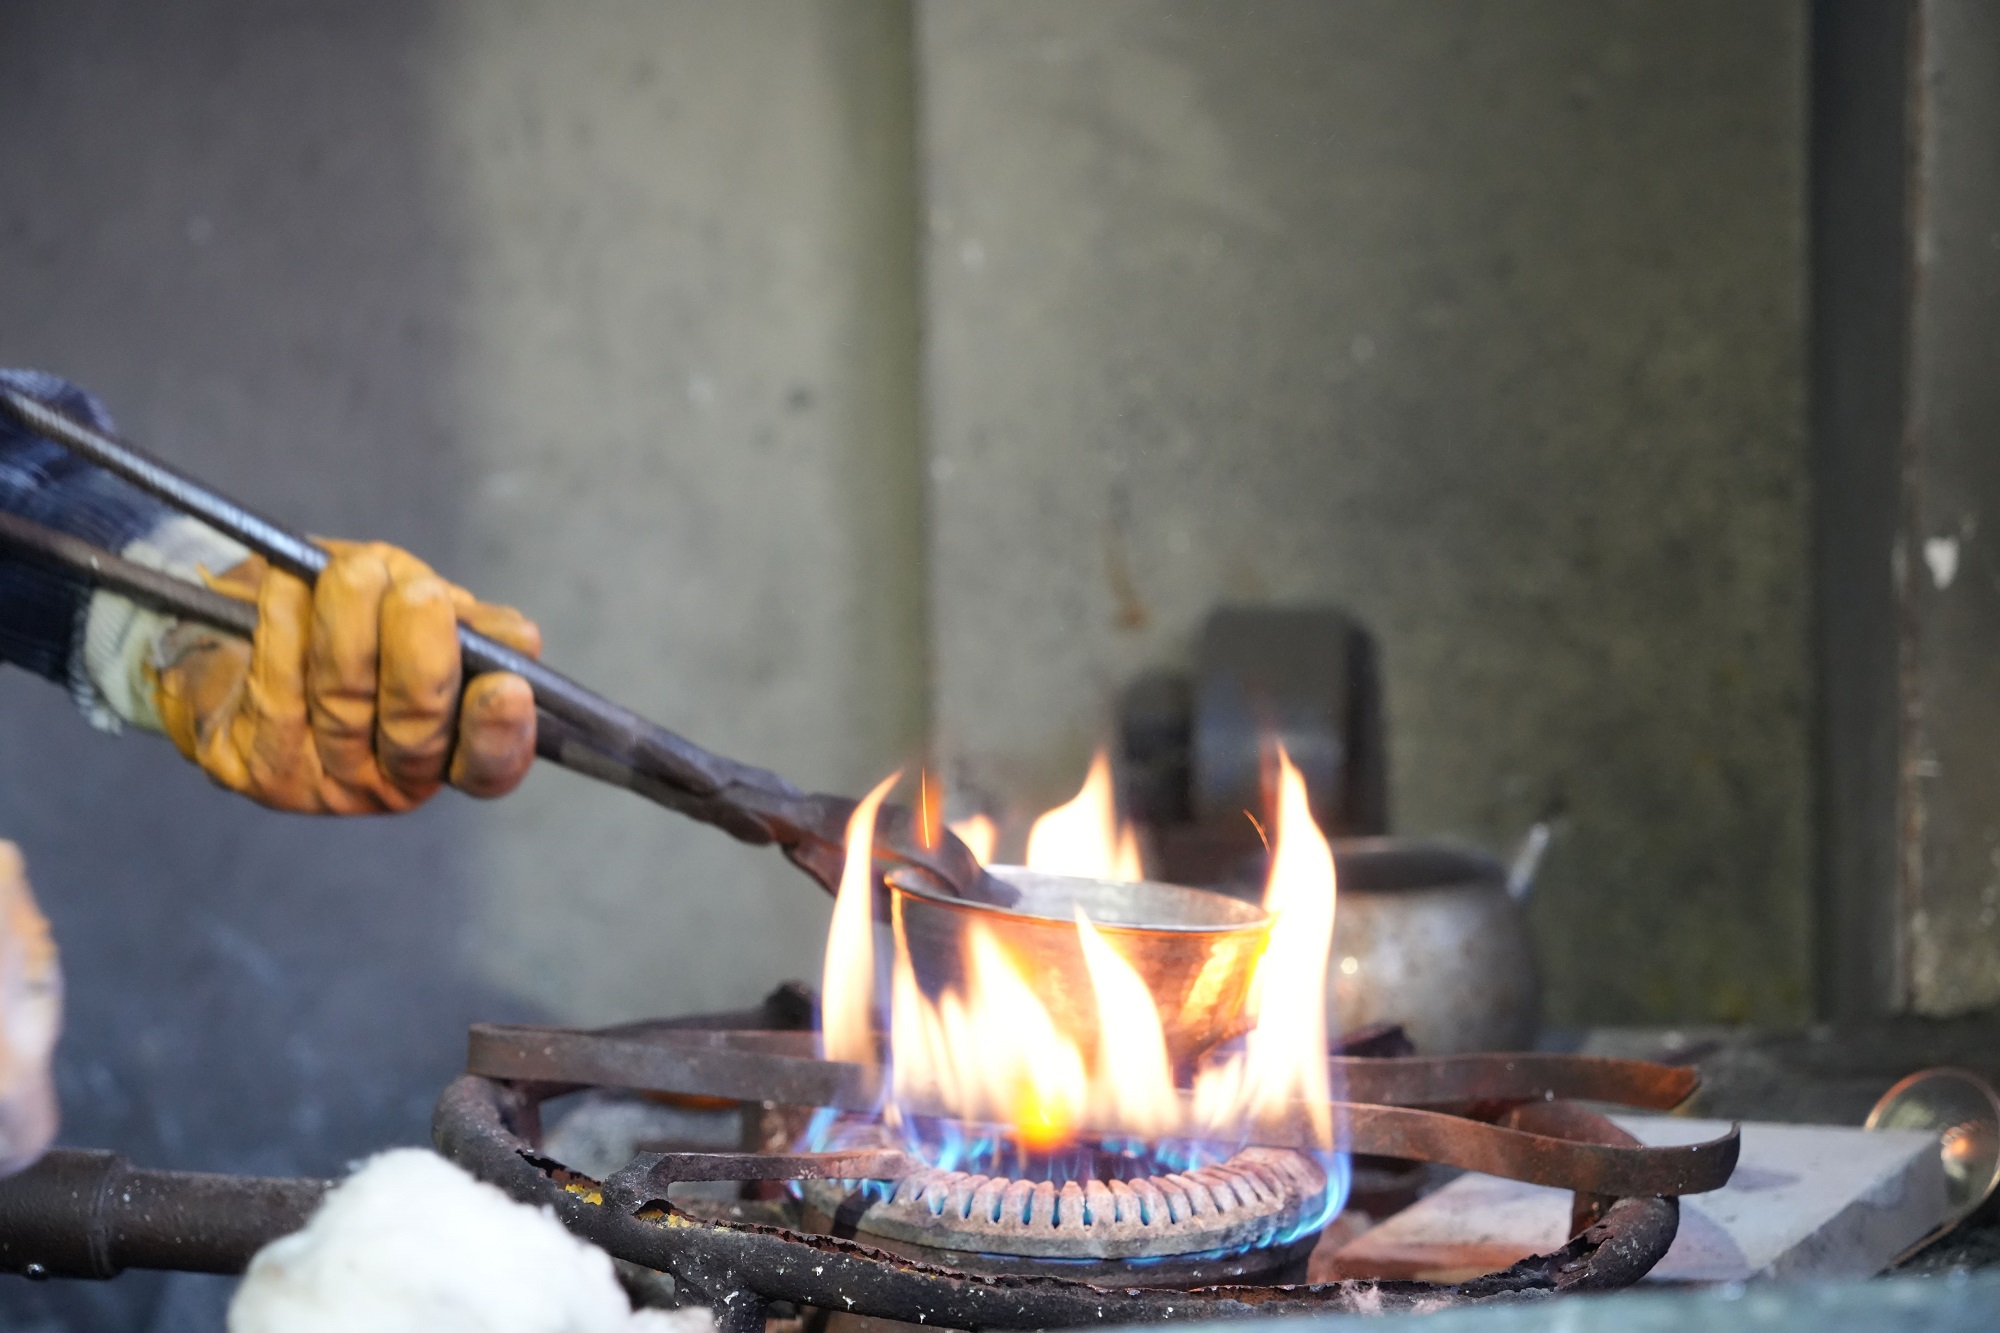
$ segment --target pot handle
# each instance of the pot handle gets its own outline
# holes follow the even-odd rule
[[[1524,836],[1508,871],[1506,886],[1509,897],[1517,902],[1525,901],[1531,893],[1540,864],[1552,839],[1552,822],[1541,819],[1531,826]]]

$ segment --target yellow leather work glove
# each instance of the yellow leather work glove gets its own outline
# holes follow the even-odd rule
[[[187,621],[162,635],[148,669],[160,724],[179,749],[221,785],[274,808],[301,813],[355,814],[412,809],[447,781],[478,797],[501,796],[516,787],[533,761],[536,724],[532,690],[522,677],[502,672],[478,676],[464,690],[456,626],[463,623],[532,657],[540,653],[540,630],[513,608],[480,603],[407,552],[386,544],[323,541],[333,560],[312,587],[254,557],[208,582],[219,591],[257,602],[260,623],[251,642]]]

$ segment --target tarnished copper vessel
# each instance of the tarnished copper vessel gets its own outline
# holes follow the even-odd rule
[[[976,921],[992,932],[1031,977],[1053,1020],[1085,1050],[1094,1048],[1097,1034],[1096,1001],[1078,941],[1074,910],[1079,907],[1147,984],[1158,1008],[1169,1059],[1177,1070],[1189,1068],[1202,1052],[1245,1029],[1244,1009],[1252,971],[1268,940],[1271,920],[1260,907],[1215,893],[1152,882],[1123,883],[1042,873],[1015,866],[988,866],[991,874],[1020,890],[1020,903],[1008,909],[928,893],[918,879],[892,873],[887,880],[908,941],[913,970],[927,996],[964,986],[963,944],[966,930]]]

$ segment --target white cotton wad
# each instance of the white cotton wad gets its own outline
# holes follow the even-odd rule
[[[633,1312],[605,1252],[569,1234],[550,1212],[518,1203],[430,1151],[401,1148],[376,1156],[332,1191],[304,1230],[269,1244],[254,1257],[228,1313],[228,1333],[615,1333],[712,1333],[713,1321],[705,1310]]]

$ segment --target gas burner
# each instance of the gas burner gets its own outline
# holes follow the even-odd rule
[[[467,1074],[445,1091],[433,1123],[438,1149],[521,1200],[551,1207],[569,1228],[629,1262],[672,1275],[680,1288],[716,1307],[724,1333],[760,1333],[773,1301],[966,1330],[1427,1308],[1522,1294],[1611,1290],[1638,1280],[1664,1255],[1678,1227],[1677,1195],[1720,1187],[1734,1167],[1737,1138],[1651,1150],[1567,1097],[1665,1110],[1695,1091],[1690,1069],[1539,1054],[1429,1058],[1333,1057],[1332,1077],[1348,1098],[1333,1108],[1351,1152],[1441,1163],[1575,1191],[1574,1237],[1561,1249],[1457,1286],[1392,1280],[1296,1285],[1312,1235],[1288,1235],[1303,1218],[1310,1228],[1327,1179],[1308,1156],[1265,1142],[1218,1164],[1185,1170],[1076,1172],[1069,1182],[986,1177],[933,1166],[878,1142],[834,1151],[644,1152],[605,1179],[593,1179],[543,1155],[540,1105],[548,1098],[592,1086],[739,1100],[756,1119],[826,1110],[868,1117],[883,1100],[880,1070],[812,1056],[810,1033],[771,1031],[803,1019],[808,1007],[795,1001],[752,1014],[665,1021],[597,1031],[491,1026],[474,1028]],[[726,1206],[722,1214],[674,1201],[673,1186],[691,1181],[797,1182],[805,1200]]]
[[[1094,1272],[1110,1273],[1118,1261],[1190,1260],[1177,1266],[1200,1278],[1237,1277],[1287,1266],[1297,1239],[1309,1249],[1318,1228],[1307,1229],[1324,1209],[1328,1175],[1306,1155],[1292,1150],[1251,1147],[1222,1162],[1189,1170],[1106,1179],[1035,1181],[928,1167],[881,1187],[822,1180],[803,1182],[808,1224],[824,1219],[828,1233],[862,1239],[910,1257],[938,1258],[971,1272],[1020,1272],[1047,1269],[1036,1260],[1061,1261],[1054,1271],[1080,1277],[1079,1260]],[[1142,1264],[1151,1281],[1167,1280],[1165,1265]]]

